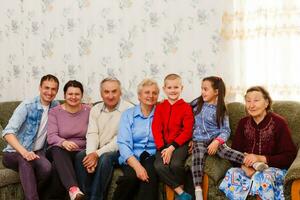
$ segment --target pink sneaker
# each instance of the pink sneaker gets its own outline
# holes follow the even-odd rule
[[[80,190],[78,187],[74,186],[72,186],[69,190],[69,192],[70,200],[82,200],[84,199],[84,195]]]

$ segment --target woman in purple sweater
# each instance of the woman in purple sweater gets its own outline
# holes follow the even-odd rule
[[[280,200],[284,199],[283,192],[283,183],[286,170],[292,163],[296,155],[296,147],[292,141],[291,134],[285,119],[279,115],[270,111],[271,110],[272,100],[268,92],[263,87],[257,86],[248,89],[245,96],[246,105],[246,109],[248,113],[247,117],[241,119],[238,125],[236,133],[232,144],[232,148],[245,153],[244,165],[242,165],[238,168],[232,168],[228,170],[220,186],[221,189],[229,199],[242,200],[246,199],[248,195],[256,196],[259,199],[269,199]],[[270,167],[260,172],[254,170],[251,166],[256,162],[263,162]]]
[[[64,93],[65,103],[62,104],[55,107],[49,111],[47,140],[50,147],[49,150],[52,158],[59,177],[63,185],[68,192],[71,200],[78,200],[83,198],[83,194],[80,190],[77,182],[74,167],[74,160],[77,153],[85,149],[86,143],[86,134],[89,117],[90,107],[81,103],[81,100],[83,96],[83,87],[81,83],[75,80],[72,80],[67,82],[64,88]]]

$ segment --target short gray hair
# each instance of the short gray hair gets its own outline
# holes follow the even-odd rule
[[[107,77],[103,79],[100,83],[100,89],[102,89],[102,87],[105,82],[110,82],[108,81],[115,82],[119,85],[119,86],[121,90],[121,83],[117,78],[110,76],[111,77]]]
[[[157,89],[157,90],[159,94],[159,89],[158,85],[156,81],[151,79],[146,79],[142,80],[138,85],[137,92],[139,94],[143,88],[143,87],[148,86],[150,86],[155,85]]]

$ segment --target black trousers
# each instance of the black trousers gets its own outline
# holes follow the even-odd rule
[[[174,150],[171,159],[170,163],[166,165],[166,164],[163,163],[163,159],[161,157],[161,152],[158,151],[156,154],[156,158],[154,164],[156,171],[162,181],[163,182],[168,185],[172,188],[176,188],[181,185],[184,185],[184,179],[186,176],[186,171],[184,167],[186,159],[188,155],[188,144],[184,144],[184,145]]]
[[[51,179],[50,177],[48,188],[47,186],[45,194],[42,199],[45,200],[65,200],[69,199],[68,191],[67,187],[64,186],[61,180],[61,174],[63,173],[58,173],[58,170],[56,164],[57,162],[59,166],[64,164],[65,159],[63,157],[63,161],[61,163],[62,158],[59,152],[65,152],[68,156],[67,167],[73,166],[73,162],[75,157],[76,152],[70,152],[70,155],[67,150],[62,149],[59,147],[51,147],[51,148],[47,150],[47,154],[46,155],[52,164]],[[70,164],[70,159],[72,164],[71,166]],[[70,183],[69,185],[73,184],[74,183]],[[57,161],[54,161],[54,157],[55,159]]]
[[[78,184],[75,171],[74,163],[76,154],[79,152],[75,151],[68,151],[59,147],[55,146],[54,146],[50,148],[50,150],[51,156],[53,160],[55,168],[62,184],[67,191],[73,186],[77,186],[78,188]]]
[[[113,199],[114,200],[126,200],[133,199],[137,194],[137,200],[157,200],[158,198],[158,178],[155,171],[154,166],[154,164],[155,156],[151,156],[149,157],[143,161],[141,161],[142,166],[145,168],[149,177],[149,182],[144,182],[137,178],[137,176],[133,168],[128,165],[122,165],[121,168],[124,174],[123,176],[120,176],[117,182],[117,188],[114,194]]]

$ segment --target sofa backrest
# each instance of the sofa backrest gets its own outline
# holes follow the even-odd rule
[[[284,117],[287,121],[292,133],[292,137],[294,142],[299,149],[300,145],[300,102],[290,101],[275,101],[272,107],[273,111],[279,114]],[[231,138],[233,138],[237,125],[239,121],[242,117],[246,116],[245,108],[243,103],[235,102],[227,104],[231,130],[232,131]],[[19,105],[20,101],[14,101],[10,102],[0,102],[0,124],[4,129],[7,124],[16,107]],[[0,141],[0,150],[1,152],[5,144],[1,138]]]
[[[20,101],[12,101],[10,102],[1,102],[0,105],[0,127],[1,131],[0,133],[2,136],[2,128],[4,129],[6,126],[15,109],[20,103]],[[0,154],[1,156],[2,152],[3,149],[6,145],[5,141],[4,141],[1,136],[0,141]]]
[[[20,101],[13,101],[9,102],[1,102],[0,105],[0,125],[4,128],[5,128],[9,120],[17,106],[20,104]]]
[[[5,143],[3,139],[2,138],[1,136],[0,141],[0,157],[2,155],[2,151],[6,144]],[[0,133],[2,133],[2,129],[3,131],[1,124],[0,126]]]
[[[290,101],[274,101],[273,103],[272,110],[276,113],[284,117],[287,121],[288,125],[291,130],[292,136],[294,142],[297,146],[299,149],[300,145],[300,102]],[[239,121],[242,117],[246,116],[245,108],[243,103],[234,102],[227,104],[227,105],[230,122],[230,125],[232,133],[230,138],[232,139],[234,135]]]

